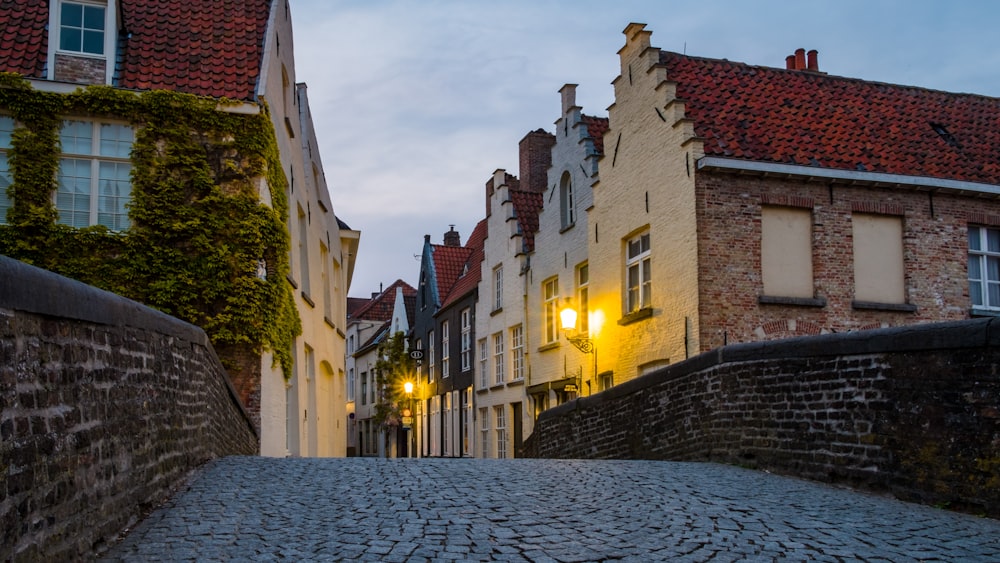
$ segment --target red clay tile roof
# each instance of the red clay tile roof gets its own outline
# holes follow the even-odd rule
[[[44,78],[48,40],[47,26],[49,17],[48,0],[0,0],[0,62],[0,70],[7,72],[15,72],[30,78]]]
[[[124,28],[131,35],[125,42],[124,59],[119,83],[122,87],[142,90],[159,89],[174,90],[214,97],[224,97],[252,101],[260,69],[271,0],[122,0],[121,7]]]
[[[951,179],[992,184],[1000,184],[1000,99],[970,94],[959,94],[832,76],[820,73],[755,66],[722,60],[700,58],[662,51],[660,59],[666,69],[667,79],[677,83],[677,98],[686,102],[686,116],[694,120],[695,134],[704,139],[705,155],[768,162]]]
[[[116,81],[116,86],[138,90],[164,89],[214,97],[223,97],[247,101],[253,100],[261,64],[271,0],[121,0],[122,31]],[[0,70],[20,73],[28,78],[44,79],[48,44],[49,1],[43,0],[0,0]]]
[[[592,140],[597,154],[604,155],[604,145],[603,140],[604,134],[609,130],[609,119],[600,117],[591,116],[583,114],[580,118],[587,127],[588,133]]]
[[[437,294],[442,304],[445,303],[455,283],[462,274],[466,263],[472,251],[468,247],[440,245],[432,244],[434,270],[437,282]]]
[[[543,205],[544,199],[541,193],[529,191],[510,189],[510,195],[511,199],[523,239],[523,250],[528,253],[534,250],[534,236],[539,227],[538,215]]]
[[[484,248],[487,231],[487,220],[483,219],[477,224],[466,243],[465,248],[470,250],[469,256],[466,262],[466,272],[458,278],[448,293],[447,297],[442,304],[442,309],[465,296],[477,288],[481,278],[481,264],[484,258]]]
[[[396,287],[403,287],[404,305],[407,304],[408,299],[413,299],[415,304],[416,291],[412,286],[401,280],[396,280],[393,284],[369,300],[363,305],[352,312],[348,318],[375,321],[387,321],[391,319],[394,307],[396,291]]]

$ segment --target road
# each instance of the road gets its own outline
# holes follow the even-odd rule
[[[210,462],[162,507],[154,512],[105,555],[103,561],[505,561],[560,562],[613,561],[879,561],[1000,561],[1000,522],[812,482],[717,464],[646,461],[419,459],[279,459],[255,457],[232,457]]]

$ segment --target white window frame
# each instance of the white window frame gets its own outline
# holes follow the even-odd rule
[[[504,357],[505,355],[505,336],[503,332],[498,332],[493,334],[494,348],[493,354],[494,362],[494,384],[499,385],[503,384],[506,378]]]
[[[578,315],[578,332],[584,335],[589,334],[589,267],[588,263],[584,263],[576,268],[577,293]]]
[[[480,382],[480,388],[485,389],[490,388],[489,377],[490,374],[488,362],[489,356],[489,347],[487,338],[481,338],[479,342]]]
[[[428,370],[427,379],[428,383],[433,382],[435,378],[435,331],[431,330],[428,334]]]
[[[49,10],[49,47],[47,57],[47,80],[55,80],[56,53],[77,57],[83,57],[101,59],[105,61],[105,84],[112,84],[115,67],[113,54],[117,43],[117,24],[116,17],[118,0],[58,0],[49,4],[55,8]],[[61,22],[63,5],[72,4],[104,8],[103,53],[98,54],[61,49],[62,27]]]
[[[495,426],[497,442],[497,459],[503,459],[507,458],[507,428],[506,405],[496,405],[494,409],[496,420]]]
[[[519,324],[511,328],[510,332],[511,336],[511,349],[512,381],[518,381],[523,380],[525,368],[524,361],[524,336],[523,325]]]
[[[347,397],[347,402],[354,402],[356,393],[355,388],[356,383],[355,374],[355,368],[348,368]]]
[[[452,412],[452,406],[451,393],[445,393],[442,397],[442,414],[441,418],[442,424],[442,443],[441,456],[449,456],[451,449],[450,450],[451,438],[450,431],[451,425],[449,424]]]
[[[121,172],[131,173],[130,153],[135,139],[135,133],[131,125],[121,122],[80,119],[65,119],[60,129],[60,139],[62,146],[58,176],[58,186],[53,197],[59,214],[58,223],[79,227],[102,224],[113,231],[126,231],[130,224],[126,205],[131,199],[131,178],[121,178]],[[84,130],[90,129],[89,146],[75,151],[77,143],[69,140],[85,138],[68,135],[67,128],[82,123]],[[111,180],[119,190],[127,191],[126,195],[102,195],[102,180]],[[87,225],[74,225],[72,219],[64,215],[64,211],[72,214],[87,213]],[[115,127],[119,131],[128,133],[128,138],[109,139],[104,127]],[[112,166],[116,173],[115,178],[101,178],[106,164]],[[77,197],[89,204],[86,210],[76,208]],[[106,154],[104,148],[108,144],[119,149],[115,154]],[[77,193],[76,189],[65,186],[69,183],[80,189],[86,188],[87,193]],[[72,202],[67,209],[64,202],[68,199]],[[102,220],[102,216],[110,216],[110,220]],[[120,150],[127,145],[128,151]]]
[[[651,306],[651,288],[652,284],[651,261],[651,244],[649,230],[627,239],[625,246],[626,261],[625,266],[625,285],[626,289],[625,302],[625,313],[632,313]]]
[[[568,172],[564,172],[560,182],[560,199],[561,221],[561,227],[565,229],[575,225],[576,218],[575,205],[575,199],[573,189],[572,180]]]
[[[441,335],[442,341],[441,348],[442,350],[441,355],[442,379],[448,378],[450,375],[450,324],[448,320],[441,322]]]
[[[489,407],[479,407],[480,429],[480,458],[489,458],[490,432],[490,416]]]
[[[1000,310],[1000,228],[969,225],[968,230],[968,273],[969,289],[971,305],[974,310],[995,312]],[[990,240],[991,234],[996,240],[991,250]],[[989,271],[992,263],[994,271]],[[994,292],[991,298],[991,288]],[[974,277],[978,270],[979,275]]]
[[[360,391],[360,405],[367,405],[368,387],[368,372],[361,372],[360,375],[361,386]]]
[[[493,310],[496,311],[502,309],[503,303],[503,266],[501,265],[494,268],[494,303]]]
[[[544,324],[543,337],[543,344],[555,343],[558,339],[558,333],[559,313],[558,309],[559,303],[559,281],[557,276],[544,281],[542,285],[543,317]]]
[[[461,368],[462,372],[469,371],[472,367],[472,341],[471,308],[466,308],[461,311]]]

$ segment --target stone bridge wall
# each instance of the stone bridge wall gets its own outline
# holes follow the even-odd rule
[[[891,493],[900,498],[1000,517],[1000,319],[973,320],[726,346],[595,395],[571,401],[541,414],[524,452],[530,457],[700,460],[744,465],[816,480],[838,482]]]
[[[159,502],[195,468],[211,458],[233,454],[257,454],[257,436],[203,330],[117,296],[0,256],[0,531],[0,561],[87,560]]]

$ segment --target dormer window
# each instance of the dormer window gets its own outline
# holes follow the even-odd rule
[[[65,2],[61,4],[59,35],[59,47],[61,51],[74,52],[97,55],[104,55],[106,6],[69,2]]]
[[[115,47],[117,25],[116,12],[117,0],[57,0],[51,3],[49,26],[48,80],[79,84],[112,84],[114,69],[113,58]]]

